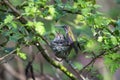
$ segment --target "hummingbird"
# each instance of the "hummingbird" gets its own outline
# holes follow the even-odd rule
[[[78,46],[80,49],[80,46],[78,42],[77,42],[71,29],[69,26],[64,25],[64,26],[61,27],[64,29],[65,33],[65,35],[64,35],[59,32],[56,33],[55,37],[51,42],[50,44],[52,49],[55,53],[55,56],[59,58],[66,59],[69,55],[72,49],[74,49],[74,50],[77,55],[78,51]]]
[[[67,40],[70,47],[69,49],[69,53],[72,49],[72,47],[77,55],[78,53],[78,48],[81,49],[80,46],[79,42],[75,39],[74,35],[70,26],[65,25],[61,27],[65,30]]]

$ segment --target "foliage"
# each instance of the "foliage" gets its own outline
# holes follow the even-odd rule
[[[28,59],[27,58],[25,53],[21,52],[19,48],[17,48],[17,55],[24,60]]]
[[[25,45],[29,45],[34,44],[34,41],[39,41],[43,44],[43,40],[42,40],[40,36],[42,36],[46,37],[47,40],[50,41],[54,38],[52,37],[55,36],[56,32],[57,31],[62,33],[63,30],[58,29],[59,24],[60,26],[66,24],[72,26],[71,28],[74,30],[75,36],[77,36],[77,39],[83,48],[83,52],[87,52],[90,56],[96,57],[98,55],[103,54],[105,61],[105,63],[109,68],[111,72],[115,72],[119,67],[119,53],[120,33],[120,19],[116,21],[110,18],[106,17],[101,13],[96,10],[101,6],[99,6],[95,4],[93,4],[94,0],[69,0],[63,3],[62,0],[54,0],[54,2],[51,2],[51,0],[21,0],[13,1],[15,0],[10,0],[11,4],[19,11],[20,11],[20,15],[16,15],[14,11],[9,9],[10,6],[6,8],[6,5],[3,5],[0,9],[0,19],[0,24],[1,22],[0,29],[0,34],[2,34],[6,39],[7,37],[7,41],[12,41],[17,42],[17,45],[23,44]],[[25,53],[20,52],[19,48],[21,47],[17,46],[17,55],[21,58],[25,60],[27,58]],[[21,17],[27,18],[28,22],[24,24],[20,21]],[[81,64],[78,64],[76,61],[75,65],[79,68],[81,68]],[[73,76],[73,75],[69,73],[68,75]],[[1,1],[6,1],[4,0],[0,0]],[[41,35],[39,36],[37,34]],[[2,46],[5,47],[5,45]],[[95,54],[94,56],[92,55]]]
[[[120,55],[117,53],[109,53],[109,54],[105,56],[105,63],[107,64],[107,68],[108,66],[110,70],[113,74],[120,66],[119,63],[120,62],[119,58],[120,60]]]

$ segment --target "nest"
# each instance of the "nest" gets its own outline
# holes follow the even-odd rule
[[[65,38],[66,37],[61,34],[57,34],[57,36],[53,39],[55,40],[51,41],[51,47],[54,52],[55,52],[55,56],[59,57],[57,58],[62,58],[62,59],[67,57],[68,55],[68,51],[69,47],[68,40]]]

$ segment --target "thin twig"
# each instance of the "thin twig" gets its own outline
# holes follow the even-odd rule
[[[85,66],[79,71],[80,73],[90,65],[94,62],[95,62],[96,59],[104,55],[105,55],[106,51],[106,50],[102,52],[100,53],[102,54],[100,54],[95,57]],[[117,51],[115,50],[117,50],[116,47],[119,47],[119,44],[117,45],[113,48],[108,49],[111,50]]]
[[[4,56],[0,58],[0,62],[9,56],[16,52],[16,49],[14,49],[14,50]]]
[[[12,11],[4,10],[5,9],[0,9],[0,13],[1,12],[13,13]]]
[[[5,63],[6,62],[11,60],[11,57],[10,59],[7,58],[16,52],[18,50],[16,49],[15,49],[13,50],[9,53],[4,56],[3,55],[0,59],[0,62]],[[7,59],[9,60],[6,60],[5,62],[1,62],[6,59]],[[23,47],[19,49],[22,49],[26,46]],[[12,59],[13,59],[13,58],[12,57]],[[2,63],[0,63],[0,64],[1,64]]]

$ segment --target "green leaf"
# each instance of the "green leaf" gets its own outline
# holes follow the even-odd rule
[[[82,14],[87,15],[89,12],[90,14],[91,9],[89,8],[86,8],[82,9]]]
[[[102,42],[103,41],[103,37],[101,36],[98,37],[98,42]]]
[[[18,33],[14,34],[8,38],[10,39],[8,40],[16,42],[23,37],[22,34]]]
[[[9,1],[13,4],[11,5],[17,6],[21,5],[24,0],[11,0]]]
[[[9,24],[11,24],[13,28],[17,28],[17,25],[14,21]]]
[[[80,21],[85,22],[83,21],[84,17],[83,15],[77,15],[75,20],[74,20],[76,24],[80,23],[82,22]]]
[[[118,43],[118,42],[116,38],[117,37],[111,36],[111,40],[113,44],[113,45],[117,45]]]
[[[74,62],[73,65],[79,70],[81,70],[83,68],[82,64],[81,64],[78,62]]]
[[[30,27],[30,28],[33,27],[34,27],[37,32],[41,35],[43,35],[46,31],[43,23],[41,22],[33,22],[29,21],[26,25]]]
[[[40,2],[39,4],[40,1],[29,0],[27,3],[28,5],[24,7],[24,8],[25,13],[22,14],[33,18],[35,18],[37,16],[41,15],[41,10],[39,10]]]
[[[25,7],[25,14],[28,16],[35,16],[36,13],[39,12],[37,8],[38,7],[33,7],[35,6],[31,7]]]
[[[34,26],[34,22],[30,21],[28,21],[26,25],[30,27]]]
[[[21,53],[19,48],[17,48],[17,54],[21,59],[26,60],[27,58],[26,54],[22,52]]]
[[[101,48],[100,44],[96,41],[94,40],[89,40],[85,46],[86,50],[86,51],[91,52],[93,52],[98,53]]]
[[[115,53],[107,52],[110,53],[104,56],[104,60],[106,65],[113,74],[120,66],[119,61],[120,63],[120,55],[117,53]]]
[[[6,16],[6,19],[4,21],[5,24],[12,22],[12,20],[15,18],[13,17],[15,16],[10,15]]]
[[[49,12],[53,19],[54,16],[55,17],[56,12],[54,6],[49,6],[48,12]]]
[[[46,32],[44,26],[45,25],[41,22],[36,22],[34,23],[35,29],[40,35],[42,35]]]

